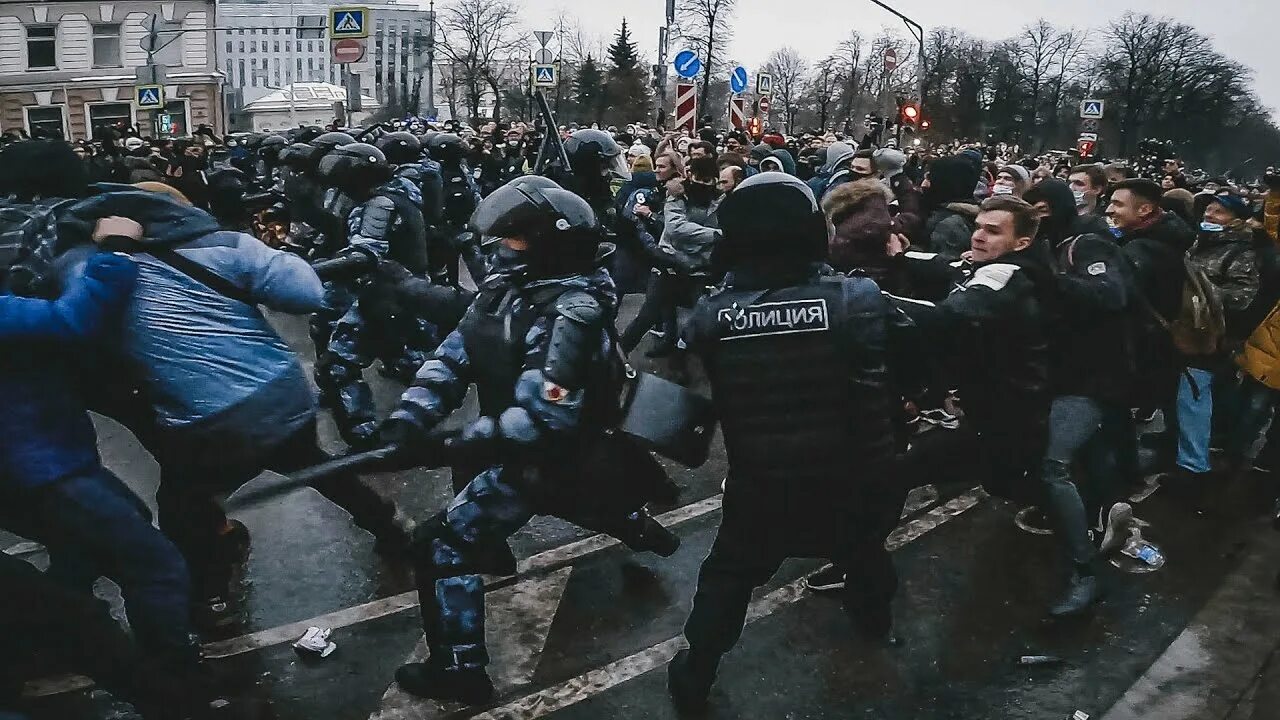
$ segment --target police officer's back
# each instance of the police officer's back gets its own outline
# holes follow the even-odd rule
[[[704,364],[723,431],[730,465],[721,531],[702,569],[692,613],[684,631],[691,649],[672,662],[670,688],[678,705],[704,704],[720,657],[737,642],[753,588],[765,583],[787,556],[823,557],[850,563],[851,573],[865,574],[846,583],[845,605],[858,630],[874,638],[888,638],[891,622],[889,607],[897,579],[882,542],[900,513],[902,497],[886,480],[894,449],[891,413],[896,400],[887,364],[890,333],[899,316],[871,279],[819,275],[826,252],[827,225],[810,189],[797,179],[778,172],[750,177],[726,198],[719,211],[724,260],[729,269],[724,292],[701,299],[685,332],[685,342]]]

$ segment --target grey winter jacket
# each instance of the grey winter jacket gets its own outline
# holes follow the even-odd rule
[[[957,202],[946,204],[932,212],[925,224],[925,233],[928,238],[928,250],[951,260],[959,259],[962,253],[970,249],[975,220],[979,209],[977,205]]]
[[[704,270],[710,266],[712,252],[721,235],[716,215],[720,202],[719,198],[706,208],[690,205],[685,198],[667,198],[664,207],[664,228],[659,244],[660,249],[675,256],[678,263],[687,270]]]

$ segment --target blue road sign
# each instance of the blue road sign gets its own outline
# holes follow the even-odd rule
[[[702,71],[702,63],[694,52],[690,50],[683,50],[676,54],[673,64],[676,71],[679,76],[687,79],[696,77]]]
[[[556,66],[553,64],[539,64],[534,66],[533,77],[533,85],[536,87],[554,87],[557,85],[556,72]]]
[[[329,16],[329,35],[331,39],[352,38],[368,38],[368,9],[364,7],[335,7],[330,9]]]
[[[135,102],[138,108],[144,109],[149,108],[162,108],[164,105],[164,98],[163,87],[160,85],[139,85],[135,87]]]
[[[733,69],[730,78],[730,87],[733,93],[740,93],[745,91],[748,81],[747,72],[743,66],[738,66]]]

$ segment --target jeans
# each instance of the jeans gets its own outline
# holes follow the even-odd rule
[[[1127,408],[1113,407],[1083,396],[1063,396],[1054,399],[1050,411],[1048,444],[1041,467],[1040,477],[1045,498],[1045,510],[1057,537],[1061,538],[1070,559],[1079,567],[1089,566],[1097,552],[1088,535],[1089,519],[1098,509],[1115,500],[1120,492],[1117,479],[1118,452],[1122,445],[1117,443],[1120,433],[1127,429]],[[1072,465],[1080,464],[1085,483],[1078,484],[1072,480]]]
[[[102,469],[95,473],[66,479],[49,486],[13,494],[0,499],[0,524],[47,547],[51,560],[49,575],[74,590],[90,595],[93,582],[102,575],[119,584],[129,620],[140,645],[152,653],[179,661],[195,661],[194,631],[189,619],[190,583],[187,568],[177,548],[151,524],[151,516],[144,503],[110,472]]]
[[[1210,471],[1209,450],[1212,428],[1214,375],[1211,371],[1194,368],[1190,368],[1180,377],[1177,404],[1178,436],[1177,466],[1194,473],[1205,473]]]
[[[1271,419],[1273,406],[1275,402],[1275,391],[1255,380],[1246,374],[1235,389],[1235,400],[1229,424],[1227,428],[1227,441],[1225,449],[1228,457],[1237,460],[1242,460],[1250,456],[1254,445],[1267,423]]]

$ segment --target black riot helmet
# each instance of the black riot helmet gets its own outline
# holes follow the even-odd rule
[[[364,143],[352,143],[337,147],[321,158],[318,168],[319,177],[325,184],[357,195],[361,195],[392,177],[392,170],[384,154],[375,146]]]
[[[377,140],[376,145],[385,155],[388,162],[395,166],[418,161],[421,155],[422,146],[418,138],[409,132],[399,131],[385,134]]]
[[[716,249],[722,261],[731,267],[748,266],[763,269],[792,269],[803,265],[822,261],[826,256],[829,237],[827,221],[811,189],[797,178],[785,173],[760,173],[745,180],[721,201],[717,214],[718,221],[723,237]]]
[[[561,186],[551,179],[541,175],[522,175],[508,182],[505,187],[525,188],[531,190],[562,190]],[[475,221],[477,216],[473,215],[468,224],[469,229],[481,236],[481,246],[490,250],[500,238],[481,232]]]
[[[495,265],[509,271],[520,270],[536,278],[556,277],[587,272],[594,264],[601,236],[599,223],[593,210],[585,200],[545,178],[522,177],[507,183],[482,200],[472,216],[472,224],[482,236],[524,239],[528,245],[526,250],[514,251],[505,246],[499,248]]]
[[[311,141],[311,145],[322,148],[326,152],[340,146],[357,142],[349,133],[335,131],[323,133]]]
[[[425,130],[427,131],[417,134],[416,136],[424,150],[428,149],[431,141],[435,136],[439,134],[438,131],[432,130]]]
[[[294,143],[282,148],[278,155],[278,160],[283,165],[301,171],[313,171],[324,152],[322,148],[306,143]]]
[[[574,174],[584,178],[594,176],[615,177],[624,180],[630,179],[630,173],[622,156],[622,149],[609,134],[603,131],[588,128],[574,131],[563,144]]]
[[[269,163],[273,163],[277,161],[284,148],[288,146],[287,140],[282,135],[268,135],[259,143],[257,151],[258,155]]]
[[[442,163],[456,164],[466,155],[466,148],[464,142],[458,135],[451,133],[438,133],[429,140],[428,152],[432,159]]]

